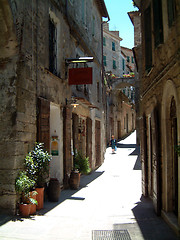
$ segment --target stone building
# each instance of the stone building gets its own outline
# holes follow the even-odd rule
[[[106,74],[108,85],[111,90],[108,94],[107,99],[107,114],[106,125],[107,125],[106,129],[107,141],[109,141],[113,133],[116,139],[120,139],[124,137],[135,129],[135,111],[133,106],[133,102],[130,99],[132,95],[131,92],[132,88],[134,93],[134,88],[131,86],[130,88],[126,81],[123,82],[123,88],[122,85],[122,81],[118,82],[122,79],[123,73],[123,67],[121,61],[121,48],[120,43],[122,39],[119,35],[119,31],[113,31],[109,30],[109,23],[103,23],[103,59],[104,67]]]
[[[56,177],[65,188],[68,184],[68,178],[73,166],[73,158],[72,153],[74,148],[81,150],[85,155],[89,156],[91,168],[94,169],[102,163],[105,149],[104,133],[105,119],[104,79],[102,75],[102,17],[109,18],[106,7],[103,0],[83,1],[64,0],[60,1],[54,0],[46,1],[2,0],[0,6],[0,16],[1,21],[0,28],[1,35],[0,42],[0,109],[0,139],[0,147],[1,151],[0,158],[0,209],[13,213],[16,209],[15,179],[19,170],[23,168],[24,157],[33,147],[36,141],[44,142],[46,150],[51,151],[51,144],[55,139],[58,143],[58,155],[54,156],[50,166],[50,177]],[[87,85],[87,73],[82,75],[85,82],[79,86],[77,82],[70,83],[70,69],[85,69],[91,67],[90,74],[93,80]],[[93,57],[93,62],[73,63],[73,59],[77,59],[89,56]],[[79,104],[76,108],[70,104]]]
[[[139,9],[141,14],[142,40],[142,61],[140,79],[140,105],[141,129],[140,136],[142,171],[142,184],[143,194],[152,198],[154,205],[155,211],[164,218],[175,231],[179,235],[180,217],[180,179],[179,175],[180,169],[180,158],[177,153],[176,148],[180,140],[180,111],[179,113],[180,95],[179,83],[180,75],[180,2],[176,0],[147,0],[143,1],[137,0],[135,2]]]
[[[136,141],[138,145],[140,142],[140,130],[141,120],[140,122],[141,116],[139,115],[140,113],[140,103],[139,99],[140,93],[140,80],[139,75],[141,75],[141,68],[142,63],[141,62],[142,58],[141,47],[141,15],[140,11],[135,11],[131,12],[128,12],[129,17],[134,27],[134,46],[132,50],[133,50],[134,60],[135,64],[134,69],[135,85],[135,97],[136,115]]]
[[[123,68],[123,74],[127,74],[127,75],[131,73],[132,71],[134,74],[134,70],[135,64],[133,50],[125,47],[121,46],[121,52],[122,58],[121,60]]]
[[[121,53],[120,41],[122,41],[122,38],[120,38],[119,33],[119,31],[113,31],[109,30],[109,23],[104,23],[103,26],[103,55],[104,65],[105,71],[113,74],[118,77],[120,77],[121,70],[120,65],[120,51]]]

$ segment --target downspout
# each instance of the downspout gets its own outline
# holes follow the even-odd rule
[[[105,95],[104,79],[104,68],[103,55],[104,51],[103,50],[103,24],[108,23],[110,19],[108,15],[108,20],[106,21],[102,21],[101,24],[101,44],[102,60],[102,91],[103,99],[102,97],[103,103],[104,108],[103,106],[104,110],[105,108],[105,138],[107,143],[107,103]]]

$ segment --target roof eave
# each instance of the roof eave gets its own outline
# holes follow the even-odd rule
[[[108,22],[110,19],[108,12],[104,1],[104,0],[95,0],[96,3],[98,7],[102,17],[107,18],[108,18]]]

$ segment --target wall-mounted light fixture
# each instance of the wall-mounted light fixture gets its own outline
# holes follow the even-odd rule
[[[92,57],[81,57],[77,58],[69,58],[65,59],[67,65],[68,65],[72,63],[82,63],[93,62],[94,58]]]
[[[66,97],[66,105],[70,105],[74,107],[75,109],[79,104],[79,102],[78,104],[77,99],[72,98],[68,100]]]

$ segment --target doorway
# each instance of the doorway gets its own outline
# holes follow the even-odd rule
[[[50,147],[50,151],[52,155],[52,160],[50,164],[50,177],[53,178],[57,178],[60,182],[61,184],[63,181],[63,119],[62,115],[60,111],[60,106],[52,103],[50,105],[50,136],[51,142]]]
[[[176,103],[174,99],[175,98],[172,98],[170,111],[171,129],[171,134],[172,152],[172,209],[175,215],[178,216],[178,156],[176,150],[176,146],[178,145],[177,134],[177,124],[176,107]]]

